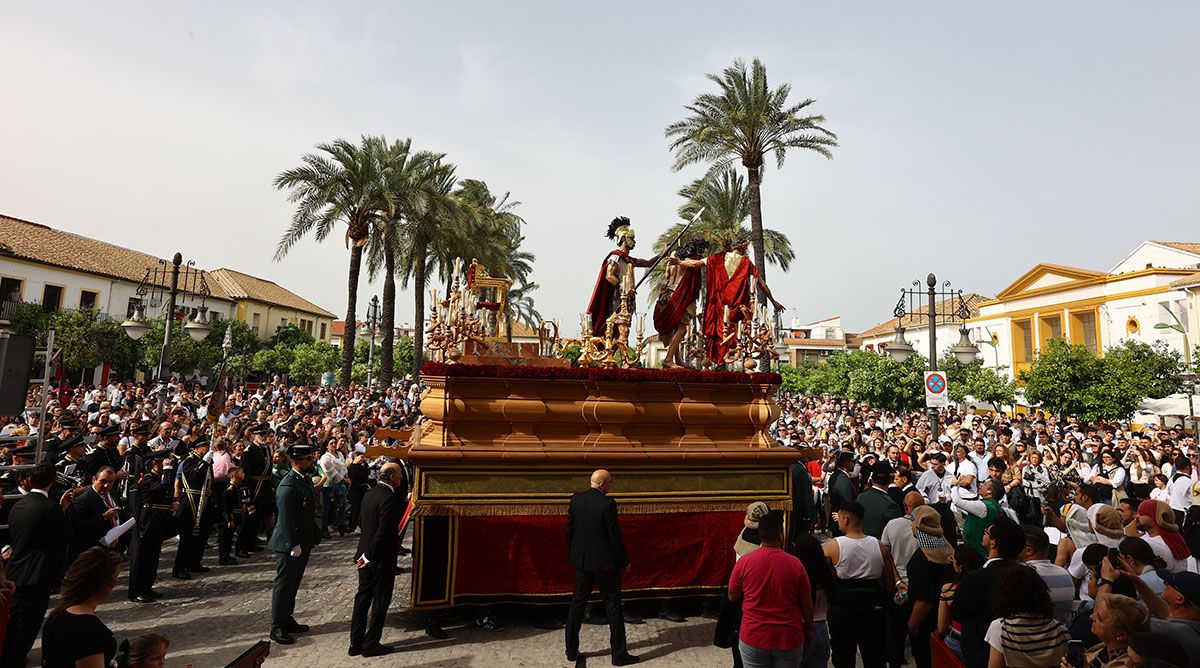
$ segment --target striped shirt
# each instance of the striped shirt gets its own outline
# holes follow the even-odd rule
[[[1066,569],[1056,565],[1048,560],[1027,560],[1027,565],[1033,568],[1048,586],[1051,599],[1054,604],[1054,619],[1064,625],[1068,625],[1072,622],[1075,593],[1074,580]]]
[[[1067,630],[1063,625],[1052,619],[1028,615],[1015,615],[1007,618],[992,620],[984,638],[990,646],[1002,652],[1007,668],[1053,668],[1059,666],[1061,660],[1066,654],[1069,637]]]

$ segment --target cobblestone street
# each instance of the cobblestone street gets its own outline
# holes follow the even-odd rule
[[[355,665],[498,668],[512,666],[567,666],[563,651],[563,631],[537,629],[516,613],[497,616],[504,629],[491,633],[476,627],[470,617],[444,622],[450,638],[438,642],[424,634],[418,617],[408,612],[409,576],[400,574],[383,640],[399,650],[390,656],[369,659],[347,657],[351,601],[357,580],[351,562],[358,535],[325,541],[315,549],[303,582],[295,617],[313,628],[288,647],[273,644],[266,666],[332,666]],[[166,596],[155,604],[128,603],[125,572],[111,599],[97,612],[121,640],[152,630],[165,634],[172,642],[167,666],[181,668],[190,662],[197,668],[221,667],[269,633],[270,595],[275,566],[269,552],[257,553],[235,566],[217,567],[215,551],[206,551],[205,562],[213,571],[184,582],[169,577],[176,541],[169,541],[165,546],[157,589]],[[714,621],[695,617],[680,625],[657,619],[626,627],[630,650],[652,666],[724,666],[730,662],[728,651],[711,646]],[[589,666],[607,666],[608,629],[604,626],[583,626],[580,643]],[[28,665],[40,665],[40,647],[34,647]],[[408,566],[411,560],[402,557],[401,566]]]

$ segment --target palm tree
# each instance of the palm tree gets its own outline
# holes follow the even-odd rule
[[[789,106],[787,100],[791,87],[785,83],[772,90],[768,85],[765,65],[756,57],[748,70],[744,61],[739,58],[719,75],[706,75],[720,88],[717,94],[702,93],[686,108],[691,116],[666,127],[665,134],[671,141],[670,148],[675,154],[675,171],[696,163],[711,163],[710,174],[723,170],[737,160],[746,168],[749,184],[749,202],[752,240],[756,265],[765,279],[765,243],[762,219],[760,187],[765,156],[773,153],[778,167],[782,168],[788,148],[806,149],[832,159],[831,149],[838,146],[836,134],[820,126],[826,119],[821,115],[801,115],[815,101],[811,99]]]
[[[403,222],[396,255],[396,271],[403,287],[407,288],[411,280],[414,290],[414,376],[419,375],[423,360],[426,285],[432,270],[439,269],[445,274],[448,270],[440,266],[444,254],[440,250],[463,237],[462,216],[461,207],[452,195],[456,181],[455,166],[444,161],[444,154],[431,154],[414,172],[414,181],[420,184],[421,197],[412,198],[403,211]]]
[[[678,214],[685,221],[691,221],[696,212],[703,208],[700,218],[692,226],[685,241],[699,238],[707,242],[712,253],[727,250],[740,238],[744,238],[751,233],[743,224],[750,215],[749,197],[744,178],[730,167],[694,181],[677,192],[686,201],[679,207]],[[764,229],[765,256],[767,263],[777,266],[786,272],[796,255],[785,233],[771,229]],[[671,226],[659,236],[653,245],[654,253],[661,253],[683,230],[686,224],[681,222]],[[649,279],[654,295],[662,289],[663,271],[661,262]]]
[[[387,166],[384,187],[390,206],[383,221],[373,227],[367,248],[367,262],[369,275],[372,281],[383,271],[383,294],[381,314],[382,339],[381,343],[379,380],[382,385],[389,386],[393,380],[395,331],[395,267],[405,229],[405,216],[411,211],[422,209],[425,201],[434,195],[429,192],[429,166],[440,157],[428,151],[411,153],[411,138],[393,143],[387,150],[385,161]]]
[[[358,146],[343,139],[317,145],[316,152],[303,155],[300,166],[281,172],[272,182],[276,190],[289,190],[288,200],[297,205],[292,221],[277,245],[274,256],[275,261],[281,260],[299,240],[311,233],[317,241],[324,241],[338,224],[346,224],[345,241],[350,250],[346,326],[343,342],[340,385],[349,387],[354,358],[357,294],[364,244],[383,211],[390,209],[392,205],[382,187],[386,177],[384,164],[381,160],[385,145],[382,138],[362,136]]]

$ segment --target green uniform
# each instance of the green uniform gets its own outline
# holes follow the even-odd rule
[[[281,480],[276,492],[277,522],[268,544],[269,548],[275,552],[277,571],[272,597],[272,627],[283,628],[297,623],[293,616],[297,594],[310,553],[318,534],[316,522],[317,497],[310,478],[291,469]],[[299,556],[292,556],[292,550],[297,547],[301,550]]]

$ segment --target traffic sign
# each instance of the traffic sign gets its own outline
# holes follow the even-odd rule
[[[926,406],[932,408],[949,407],[948,389],[948,385],[945,373],[940,371],[927,371],[924,375],[924,386],[926,398]]]

